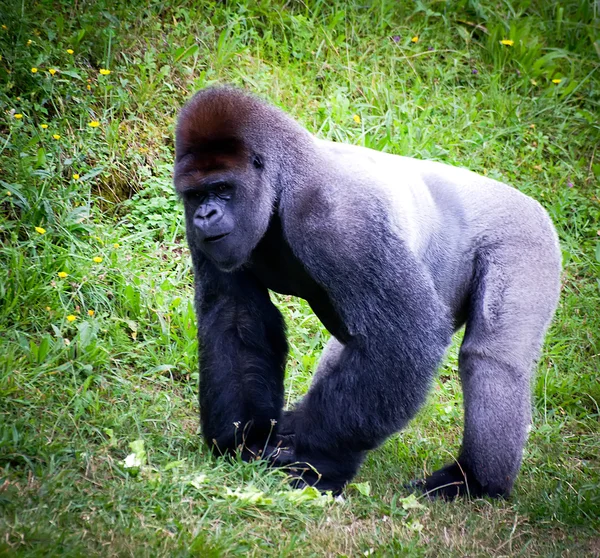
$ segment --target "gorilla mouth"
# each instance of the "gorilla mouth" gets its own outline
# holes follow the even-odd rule
[[[218,235],[217,235],[210,237],[205,238],[205,242],[209,242],[212,243],[222,239],[229,235],[231,233],[226,233]]]

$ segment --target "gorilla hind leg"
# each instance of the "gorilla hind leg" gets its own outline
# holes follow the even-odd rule
[[[462,449],[458,461],[436,472],[425,480],[424,489],[432,495],[449,498],[464,494],[474,496],[508,497],[521,464],[522,454],[531,420],[531,378],[547,327],[555,309],[558,297],[560,272],[560,256],[556,247],[547,243],[534,245],[523,242],[482,251],[477,258],[468,319],[459,357],[459,367],[464,395],[465,423]]]

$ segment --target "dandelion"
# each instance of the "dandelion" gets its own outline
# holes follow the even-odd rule
[[[47,306],[46,309],[46,311],[51,311],[51,307]]]
[[[44,228],[40,227],[35,227],[35,231],[42,235],[46,233],[46,230]]]
[[[34,74],[38,72],[38,68],[34,67],[31,68],[31,73],[35,73]]]
[[[77,181],[78,179],[79,181],[80,175],[76,173],[72,175],[73,180]]]
[[[93,317],[95,315],[95,311],[91,309],[89,310],[87,311],[89,312],[87,312],[90,317]]]
[[[360,116],[356,114],[353,117],[354,122],[357,122],[355,123],[360,124],[361,120]]]
[[[54,68],[50,68],[49,71],[49,72],[53,77],[57,72],[58,70]]]
[[[10,190],[6,190],[5,194],[8,196],[12,196],[12,192]]]
[[[114,243],[113,246],[116,250],[117,249],[120,247],[120,244],[118,243]]]
[[[98,256],[97,256],[93,258],[93,262],[97,263],[101,263],[103,260],[103,258]]]
[[[413,36],[411,40],[412,43],[417,43],[419,41],[419,37],[417,36]]]
[[[58,134],[53,134],[53,136],[52,136],[55,140],[59,140],[61,136]]]
[[[68,275],[69,274],[63,271],[61,271],[57,274],[59,278],[63,279],[67,277]]]
[[[67,321],[72,322],[76,320],[78,318],[74,315],[71,314],[66,316]]]
[[[30,46],[32,44],[32,40],[30,39],[29,39],[26,44],[28,46]]]
[[[101,68],[99,71],[100,74],[103,75],[108,75],[112,72],[111,71],[107,69]]]
[[[499,41],[500,43],[501,44],[507,46],[512,46],[514,45],[514,41],[509,39],[504,39]]]
[[[42,124],[39,126],[43,129],[47,129],[48,128],[48,124],[44,124],[46,123]]]
[[[563,79],[556,78],[552,80],[552,83],[556,84],[560,84],[562,80]]]
[[[91,85],[87,84],[89,85],[86,86],[88,91],[91,90]]]
[[[74,50],[69,48],[69,49],[66,50],[67,53],[71,55],[74,54]]]
[[[14,114],[14,118],[17,119],[21,119],[23,118],[23,114],[19,113],[15,113],[17,114]]]
[[[90,122],[89,123],[88,125],[93,128],[96,128],[100,126],[100,122],[95,120]]]

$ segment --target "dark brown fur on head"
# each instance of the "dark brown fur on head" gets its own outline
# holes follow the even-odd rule
[[[243,139],[247,125],[257,113],[260,107],[258,100],[234,88],[225,87],[204,89],[195,95],[184,107],[179,117],[176,134],[176,163],[186,156],[191,155],[194,160],[194,165],[199,171],[234,166],[236,160],[245,159],[249,152],[247,144]]]
[[[201,90],[187,103],[180,113],[176,133],[176,163],[188,155],[192,156],[195,166],[200,170],[208,170],[228,168],[249,160],[255,155],[272,157],[276,154],[294,153],[298,151],[302,144],[302,139],[309,137],[308,132],[281,110],[240,89],[228,86],[216,86]]]

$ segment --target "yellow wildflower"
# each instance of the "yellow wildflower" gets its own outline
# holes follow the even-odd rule
[[[39,70],[35,67],[32,67],[31,70],[32,73],[37,73],[38,71]]]
[[[5,194],[8,196],[12,196],[12,192],[10,190],[6,190]]]
[[[15,113],[17,114],[14,114],[14,118],[17,119],[21,119],[23,118],[23,114],[19,113]]]
[[[30,46],[32,44],[32,40],[30,39],[29,39],[26,44],[28,45],[26,46]]]
[[[85,87],[87,87],[87,90],[91,90],[91,86],[89,84]]]
[[[560,84],[562,80],[563,79],[559,79],[557,78],[552,80],[552,83],[556,84]],[[16,115],[15,116],[16,118]]]
[[[63,271],[59,271],[61,272],[58,272],[58,277],[63,279],[67,277],[68,275],[69,274]]]
[[[48,70],[51,75],[55,75],[56,74],[58,70],[54,68],[51,68]]]
[[[531,125],[530,123],[530,128],[533,129],[535,129],[536,125],[532,123]]]
[[[78,180],[80,177],[81,176],[77,173],[76,173],[72,175],[73,180]]]
[[[71,55],[74,54],[74,50],[69,48],[69,49],[66,50],[67,53]]]
[[[46,311],[51,311],[51,307],[47,306],[46,309]]]
[[[114,243],[113,246],[115,249],[116,249],[120,247],[120,244],[118,243]]]
[[[3,30],[7,30],[8,29],[6,25],[5,24],[1,24],[3,25],[1,26]]]
[[[100,122],[95,120],[90,122],[89,121],[89,126],[93,128],[99,127],[100,126]]]
[[[43,129],[47,129],[48,128],[48,124],[42,124],[39,126]]]
[[[67,321],[72,322],[76,320],[77,319],[75,315],[74,315],[71,314],[66,316]]]
[[[413,36],[411,40],[411,42],[416,43],[419,41],[419,37],[417,36]]]
[[[35,227],[36,232],[37,232],[42,235],[46,233],[46,230],[44,228],[40,227]]]
[[[53,134],[53,138],[56,140],[60,139],[61,136],[58,134]]]
[[[533,79],[532,80],[531,78],[530,83],[535,86],[537,85],[537,81]]]
[[[512,46],[514,45],[514,41],[509,39],[504,39],[499,41],[500,43],[501,44],[507,46]]]
[[[112,72],[111,71],[107,69],[101,68],[99,71],[100,74],[103,75],[108,75]]]
[[[353,117],[353,119],[358,125],[361,121],[360,116],[356,114]]]
[[[103,258],[98,256],[97,256],[93,258],[93,262],[97,263],[101,263],[103,260]]]
[[[91,318],[92,317],[95,315],[95,311],[91,309],[89,311],[88,309],[88,314]]]

